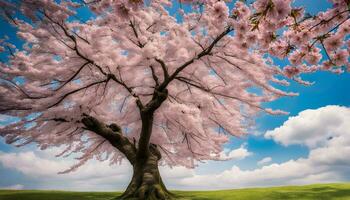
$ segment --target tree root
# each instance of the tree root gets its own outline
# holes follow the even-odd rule
[[[160,184],[142,184],[138,189],[134,188],[128,191],[124,191],[126,192],[121,196],[116,199],[120,200],[168,200],[173,199],[173,195],[165,188]]]

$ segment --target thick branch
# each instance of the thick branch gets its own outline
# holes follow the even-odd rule
[[[137,156],[142,159],[147,157],[149,153],[149,148],[150,140],[152,132],[153,120],[153,115],[156,109],[158,109],[161,105],[167,98],[168,97],[168,93],[167,89],[165,89],[162,91],[155,90],[151,101],[142,109],[140,109],[141,120],[142,122],[142,126],[138,147],[138,151]]]
[[[158,87],[159,85],[159,80],[152,65],[148,66],[150,67],[152,74],[152,76],[155,82],[155,86]]]
[[[87,130],[89,130],[93,132],[107,140],[112,146],[116,147],[119,151],[123,153],[130,162],[133,165],[136,161],[136,147],[130,142],[128,138],[124,137],[121,132],[121,128],[117,125],[115,124],[107,125],[97,119],[93,117],[88,115],[84,115],[82,122]]]

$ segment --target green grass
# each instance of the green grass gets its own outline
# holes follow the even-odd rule
[[[278,200],[287,200],[291,199],[296,200],[350,200],[350,184],[317,184],[319,185],[296,186],[277,187],[265,188],[240,189],[234,190],[208,191],[176,191],[172,192],[176,195],[176,199],[187,200]],[[40,191],[24,190],[18,191],[0,190],[0,200],[110,200],[121,194],[117,192],[76,192],[54,191]]]
[[[291,199],[296,200],[350,200],[350,184],[317,184],[319,185],[296,186],[277,187],[263,188],[242,189],[232,190],[213,191],[199,192],[178,192],[176,193],[185,197],[182,199],[194,200],[244,200],[287,200]]]

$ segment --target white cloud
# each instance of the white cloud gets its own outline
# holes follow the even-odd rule
[[[220,160],[241,160],[247,157],[252,155],[253,153],[248,151],[246,148],[246,144],[244,144],[239,147],[241,148],[231,150],[227,149],[226,149],[222,152],[221,152],[220,156]]]
[[[318,149],[319,152],[312,151],[308,157],[295,160],[291,160],[279,164],[275,163],[252,170],[243,170],[236,166],[217,174],[207,174],[201,175],[195,174],[194,176],[185,178],[179,183],[186,186],[190,189],[223,189],[247,187],[284,185],[305,184],[328,182],[333,182],[350,181],[350,167],[349,169],[350,161],[350,147],[343,148],[337,153],[335,149],[326,147],[327,148]]]
[[[208,188],[215,189],[241,187],[282,185],[333,182],[350,181],[350,175],[350,108],[335,106],[328,106],[313,110],[307,110],[300,112],[297,116],[289,118],[282,126],[267,132],[265,136],[285,145],[300,144],[307,146],[310,149],[308,157],[288,161],[280,164],[275,163],[252,170],[243,170],[236,166],[217,174],[204,174],[200,175],[196,174],[192,177],[188,177],[182,180],[181,184],[197,189],[203,189]],[[270,159],[264,159],[260,161],[265,161]]]
[[[6,153],[0,152],[0,163],[6,168],[18,171],[22,173],[33,180],[41,183],[40,189],[54,189],[77,190],[115,190],[115,188],[123,188],[127,186],[127,182],[131,179],[132,171],[130,165],[125,162],[123,164],[116,166],[110,166],[108,162],[90,161],[75,172],[64,174],[57,174],[60,172],[68,168],[74,164],[73,159],[55,159],[56,160],[49,159],[49,155],[52,159],[57,152],[52,151],[51,154],[47,153],[43,153],[36,151],[26,151],[28,152],[10,153]],[[30,188],[33,186],[28,186],[27,189],[39,189],[37,188]],[[44,184],[49,183],[51,184]]]
[[[270,163],[272,160],[272,158],[270,157],[266,157],[262,159],[257,162],[258,165],[260,166]]]
[[[59,159],[55,160],[49,160],[49,159],[40,157],[39,154],[31,151],[27,152],[13,153],[0,153],[0,161],[5,167],[10,168],[14,168],[18,171],[29,176],[38,177],[43,177],[44,179],[55,178],[68,180],[69,179],[82,180],[96,178],[94,177],[115,176],[124,176],[125,173],[129,172],[129,167],[125,164],[113,167],[110,167],[108,162],[102,162],[92,161],[85,165],[81,167],[81,170],[67,174],[58,174],[58,172],[62,171],[68,168],[73,164],[73,160],[63,160]]]
[[[348,166],[344,165],[337,167],[330,165],[325,165],[317,166],[312,163],[312,158],[293,160],[279,164],[273,164],[252,170],[243,170],[236,166],[234,166],[230,169],[217,174],[212,174],[196,175],[182,179],[179,183],[186,186],[189,189],[224,189],[261,186],[264,187],[268,186],[285,185],[304,184],[328,182],[337,182],[349,180],[349,176],[347,178],[343,175],[349,174],[350,170]]]
[[[169,168],[171,167],[163,167],[165,166],[159,168],[160,172],[162,175],[163,179],[169,180],[169,179],[173,180],[177,179],[181,179],[187,177],[193,176],[195,172],[194,169],[190,169],[185,167],[175,167]]]
[[[13,185],[2,187],[0,187],[1,190],[20,190],[24,188],[24,186],[20,184],[15,184],[17,185]]]
[[[284,145],[299,144],[305,145],[311,148],[316,148],[320,146],[324,146],[331,139],[341,137],[346,137],[347,141],[345,141],[350,143],[349,139],[350,131],[350,109],[346,107],[336,106],[332,105],[313,110],[305,110],[299,113],[297,116],[291,117],[280,127],[276,128],[272,131],[268,131],[265,135],[266,138],[270,138]]]

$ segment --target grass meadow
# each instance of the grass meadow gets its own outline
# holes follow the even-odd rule
[[[265,188],[236,189],[232,190],[206,191],[173,191],[174,195],[174,199],[185,200],[278,200],[287,200],[291,199],[296,200],[350,200],[350,183],[346,184],[323,184],[300,186],[273,187]],[[119,192],[80,192],[58,191],[47,191],[25,190],[0,190],[0,200],[113,200],[122,193]]]

